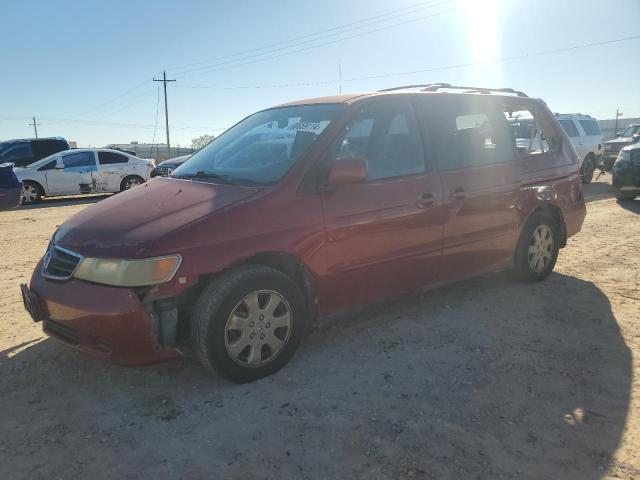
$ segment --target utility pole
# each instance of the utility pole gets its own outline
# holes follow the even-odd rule
[[[166,71],[163,71],[163,79],[153,79],[154,82],[162,82],[164,89],[165,111],[166,133],[167,141],[168,157],[171,158],[171,152],[169,130],[168,110],[167,97],[167,82],[174,82],[177,80],[173,79],[167,80],[166,75]]]
[[[623,112],[620,112],[617,108],[616,110],[615,124],[614,131],[614,138],[617,137],[618,133],[618,121],[619,117],[623,116]]]
[[[34,127],[35,137],[37,140],[38,136],[37,126],[39,125],[41,125],[36,123],[36,118],[34,117],[36,116],[32,117],[33,121],[33,123],[29,123],[28,125]]]
[[[341,95],[342,91],[342,71],[341,64],[340,62],[338,66],[339,80],[339,92]]]

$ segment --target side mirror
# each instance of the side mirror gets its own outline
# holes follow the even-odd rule
[[[57,169],[64,169],[64,165],[63,164],[59,164],[57,163],[54,168]]]
[[[368,165],[366,160],[361,158],[345,159],[339,158],[333,161],[329,175],[329,185],[334,186],[345,185],[366,182],[368,175]]]
[[[634,144],[640,142],[640,133],[637,133],[633,135],[632,139],[632,143]]]

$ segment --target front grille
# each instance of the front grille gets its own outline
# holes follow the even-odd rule
[[[164,177],[168,176],[170,171],[173,170],[174,167],[164,166],[159,166],[157,167],[156,168],[156,172],[157,176],[164,176]]]
[[[79,343],[79,338],[74,328],[63,323],[48,319],[43,320],[43,330],[47,333],[61,340],[71,344],[76,345]]]
[[[630,159],[633,164],[640,164],[640,149],[636,148],[634,148],[633,150],[632,148],[630,155]]]
[[[65,280],[71,277],[73,273],[82,259],[82,256],[70,251],[54,245],[51,245],[44,257],[42,267],[42,273],[45,277],[57,280]]]

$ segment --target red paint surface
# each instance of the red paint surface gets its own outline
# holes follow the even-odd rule
[[[300,187],[361,102],[371,101],[376,95],[342,99],[353,106],[337,121],[277,186],[259,188],[209,184],[162,178],[102,201],[72,217],[56,232],[55,243],[89,257],[140,258],[179,252],[184,259],[176,277],[187,276],[190,286],[202,275],[214,273],[263,252],[282,252],[295,256],[314,277],[320,314],[342,308],[456,280],[509,265],[522,228],[529,215],[541,205],[553,205],[561,210],[568,237],[578,232],[586,215],[575,154],[562,128],[552,119],[563,144],[562,153],[541,155],[534,161],[517,158],[512,162],[438,173],[434,171],[397,179],[332,187],[309,192]],[[81,336],[81,349],[124,364],[150,363],[175,356],[175,351],[159,349],[151,317],[132,290],[97,285],[77,280],[55,282],[42,278],[37,267],[30,286],[40,296],[45,313],[55,320],[70,324]],[[96,353],[90,346],[97,339],[102,339],[113,347],[109,354]],[[174,282],[160,287],[158,297],[174,295],[183,289]],[[539,101],[530,100],[546,115],[552,115]]]

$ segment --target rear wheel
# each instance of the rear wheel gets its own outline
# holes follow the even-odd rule
[[[143,183],[144,181],[142,178],[136,175],[131,175],[124,178],[121,183],[121,187],[120,190],[123,191],[130,189]]]
[[[596,164],[595,157],[590,154],[585,159],[582,166],[581,171],[581,180],[583,184],[588,184],[592,182]]]
[[[238,382],[253,381],[271,374],[283,367],[295,352],[303,336],[307,318],[306,303],[300,289],[292,279],[278,270],[258,265],[247,265],[230,270],[216,277],[202,292],[195,306],[191,321],[192,341],[197,356],[205,368],[219,373],[229,379]]]
[[[526,282],[536,282],[545,279],[552,271],[556,263],[560,244],[560,227],[551,215],[542,212],[533,214],[526,224],[517,247],[514,264],[514,269],[518,278]]]
[[[30,181],[24,181],[21,196],[21,204],[31,204],[40,201],[44,193],[41,187],[37,183]]]

